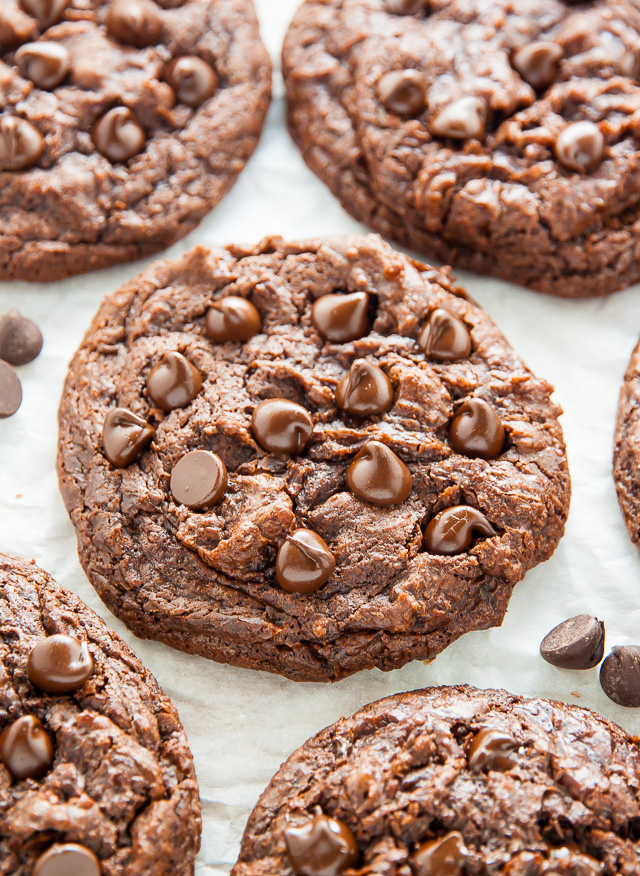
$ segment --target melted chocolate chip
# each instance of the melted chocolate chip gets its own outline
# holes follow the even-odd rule
[[[162,26],[162,21],[156,7],[147,0],[113,0],[107,12],[105,20],[107,31],[112,38],[139,48],[143,48],[158,42]]]
[[[385,10],[393,14],[402,15],[414,15],[428,10],[429,5],[428,0],[385,0]]]
[[[601,686],[604,692],[612,701],[621,706],[636,708],[640,707],[640,647],[634,646],[615,646],[602,664],[599,677]]]
[[[169,352],[163,354],[159,360],[151,369],[148,375],[146,384],[148,395],[154,404],[166,412],[187,406],[198,394],[202,386],[202,378],[200,373],[194,365],[179,352]]]
[[[426,85],[423,75],[415,69],[408,69],[399,71],[392,71],[382,76],[378,83],[378,94],[381,102],[388,112],[404,116],[416,116],[423,111],[426,105]]]
[[[125,107],[120,106],[112,109],[98,119],[93,128],[92,137],[97,150],[113,163],[124,162],[138,154],[146,147],[146,134],[132,111]]]
[[[312,594],[323,587],[335,570],[335,559],[324,540],[315,532],[305,529],[298,529],[288,536],[278,551],[276,563],[276,578],[281,588],[289,593],[302,594]]]
[[[213,302],[207,313],[205,326],[207,334],[215,343],[238,342],[245,342],[261,331],[262,321],[260,313],[250,301],[238,296],[228,296]]]
[[[436,137],[464,140],[482,138],[485,132],[486,118],[486,105],[482,99],[474,97],[463,97],[442,109],[431,121],[429,128],[432,135]]]
[[[32,684],[41,690],[53,694],[60,694],[73,692],[83,686],[93,673],[94,664],[86,642],[65,634],[55,634],[42,639],[32,648],[27,661],[27,674]]]
[[[536,90],[542,90],[547,88],[556,80],[559,64],[564,54],[563,50],[556,42],[540,41],[523,46],[514,53],[512,59],[513,66],[523,79]]]
[[[99,860],[94,853],[84,846],[73,843],[55,845],[50,848],[39,857],[33,869],[33,876],[100,876],[102,870]]]
[[[469,331],[463,321],[454,314],[443,308],[437,308],[430,315],[418,338],[418,344],[429,358],[443,362],[453,361],[466,358],[471,354],[471,339]]]
[[[558,668],[578,670],[590,669],[597,665],[602,659],[604,653],[605,635],[604,624],[595,617],[588,615],[580,615],[571,618],[556,626],[543,640],[540,647],[540,653],[544,660]]]
[[[209,64],[197,56],[184,56],[175,59],[168,64],[164,72],[164,79],[173,89],[179,102],[192,107],[198,107],[213,96],[218,85],[218,76]]]
[[[195,510],[203,510],[209,508],[220,500],[226,491],[228,483],[227,470],[222,460],[213,452],[202,450],[196,450],[188,453],[181,458],[173,469],[170,483],[172,495],[178,503]]]
[[[37,162],[43,152],[44,142],[42,135],[31,123],[24,119],[16,116],[2,115],[0,119],[0,171],[9,171],[24,170]]]
[[[555,153],[559,162],[569,169],[581,173],[593,170],[601,161],[604,150],[604,138],[598,126],[588,121],[581,121],[567,125],[557,137],[555,145]]]
[[[149,444],[156,430],[142,418],[123,408],[118,408],[109,412],[105,419],[102,436],[104,452],[109,462],[116,467],[123,468],[129,466]]]
[[[313,421],[309,412],[299,404],[280,398],[275,398],[260,402],[254,410],[252,417],[252,428],[255,439],[265,451],[272,453],[298,455],[303,451],[310,439],[313,429]]]
[[[38,779],[45,775],[53,763],[54,751],[51,739],[38,719],[33,716],[23,716],[8,726],[0,736],[0,759],[11,775],[14,781],[19,781],[26,778]]]
[[[423,843],[412,856],[411,860],[414,876],[460,876],[463,872],[464,863],[468,857],[468,853],[462,835],[455,830],[442,838]]]
[[[330,294],[320,297],[314,302],[312,310],[312,320],[315,327],[322,337],[329,341],[340,343],[348,342],[362,337],[369,332],[368,310],[369,304],[369,296],[365,291],[347,294]]]
[[[300,876],[340,876],[348,869],[357,867],[360,857],[359,849],[353,833],[342,821],[322,815],[318,815],[298,827],[286,827],[284,834],[288,857],[294,872]]]
[[[462,505],[458,505],[445,509],[434,517],[427,526],[425,530],[423,544],[426,551],[439,555],[455,555],[468,551],[477,535],[489,538],[495,536],[497,532],[482,513],[473,507]]]
[[[28,364],[38,356],[42,348],[43,340],[40,330],[33,321],[22,316],[15,308],[0,316],[0,358],[14,366],[18,366]]]
[[[387,506],[399,504],[407,499],[412,490],[413,480],[409,469],[388,446],[378,441],[370,440],[360,450],[347,470],[346,479],[348,488],[359,498],[376,505]]]
[[[58,86],[66,77],[70,66],[70,57],[66,48],[59,43],[47,41],[24,44],[15,54],[15,62],[22,76],[32,82],[38,87],[42,89],[50,90]]]
[[[484,728],[477,733],[472,741],[467,754],[468,768],[473,771],[508,771],[516,765],[515,753],[520,745],[514,739],[501,731],[489,728]]]
[[[384,413],[394,404],[394,391],[392,383],[382,369],[372,362],[362,358],[354,360],[348,372],[337,384],[335,396],[338,407],[354,415],[361,416],[368,416]]]
[[[22,401],[22,387],[19,379],[13,368],[6,362],[0,360],[0,419],[4,419],[9,417],[16,413],[20,406]]]
[[[468,398],[458,409],[449,427],[449,440],[454,451],[472,458],[493,459],[500,455],[504,449],[505,437],[505,431],[501,421],[493,407],[483,400],[478,398]]]
[[[20,0],[23,9],[28,13],[37,19],[41,30],[47,29],[60,20],[63,13],[69,4],[70,0]]]

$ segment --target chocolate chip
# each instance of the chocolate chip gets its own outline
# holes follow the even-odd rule
[[[15,308],[0,316],[0,358],[14,366],[19,366],[27,364],[34,360],[39,354],[42,348],[43,342],[42,334],[36,324],[31,320],[22,316]]]
[[[512,62],[513,66],[523,79],[536,90],[542,90],[548,88],[557,78],[559,64],[564,54],[563,49],[556,42],[540,41],[519,48],[512,56]]]
[[[113,163],[124,162],[138,154],[146,147],[146,134],[132,111],[125,107],[120,106],[112,109],[98,119],[93,128],[92,137],[97,150]]]
[[[44,141],[39,131],[28,121],[20,117],[3,114],[0,118],[0,170],[5,171],[23,170],[35,164],[43,153]]]
[[[102,438],[104,451],[109,462],[116,467],[123,468],[129,466],[149,444],[156,430],[142,418],[123,408],[118,408],[109,412],[105,419]]]
[[[213,452],[202,450],[196,450],[188,453],[181,458],[172,470],[170,486],[173,497],[178,503],[195,510],[203,510],[209,508],[220,500],[226,491],[228,483],[227,470],[223,461]]]
[[[113,38],[122,42],[141,48],[157,43],[161,32],[162,22],[157,8],[147,0],[113,0],[107,12],[105,21],[108,34]]]
[[[50,769],[54,756],[54,750],[52,742],[40,721],[35,716],[23,716],[9,725],[0,736],[0,759],[11,775],[14,781],[19,781],[26,778],[41,778]]]
[[[37,19],[41,30],[48,28],[60,20],[63,13],[69,4],[70,0],[20,0],[23,9],[28,13]]]
[[[360,857],[359,849],[353,833],[342,821],[322,815],[317,815],[298,827],[285,827],[284,834],[288,857],[294,872],[300,876],[340,876],[348,869],[357,867]]]
[[[348,342],[362,337],[369,332],[368,310],[369,304],[369,297],[367,293],[361,292],[347,294],[330,294],[320,297],[314,302],[312,310],[312,320],[315,327],[322,337],[330,341],[340,343]]]
[[[261,315],[257,309],[250,301],[238,296],[228,296],[213,302],[207,313],[205,327],[208,336],[216,343],[237,342],[245,342],[260,331],[262,326]]]
[[[429,6],[428,0],[385,0],[385,8],[387,12],[400,15],[414,15],[428,10]]]
[[[42,639],[32,648],[27,661],[27,675],[34,686],[48,693],[55,694],[70,693],[82,687],[93,673],[94,664],[86,642],[65,634],[55,634]]]
[[[94,853],[85,847],[78,844],[69,843],[55,845],[42,854],[37,860],[33,870],[33,876],[100,876],[102,871],[100,862]]]
[[[603,663],[600,670],[600,684],[605,694],[614,702],[622,706],[635,708],[640,707],[640,647],[634,646],[615,646]]]
[[[252,430],[257,441],[264,450],[271,453],[298,455],[304,450],[311,436],[313,429],[313,421],[308,411],[299,404],[280,398],[275,398],[260,402],[254,410],[252,417]]]
[[[418,344],[429,358],[442,362],[453,361],[466,358],[471,354],[471,339],[469,331],[461,319],[449,311],[443,308],[436,308],[430,315],[418,338]]]
[[[194,365],[179,352],[169,352],[163,354],[159,360],[151,369],[148,375],[146,385],[149,396],[154,404],[166,412],[187,406],[198,394],[202,386],[202,378],[200,373]]]
[[[446,509],[434,517],[427,526],[425,530],[423,544],[426,551],[439,555],[455,555],[468,551],[474,539],[480,536],[488,538],[498,534],[484,515],[472,506],[458,505]]]
[[[464,97],[450,104],[440,111],[431,121],[429,128],[432,135],[441,138],[447,138],[464,140],[471,139],[479,139],[484,136],[486,120],[486,105],[482,99],[474,97]]]
[[[15,62],[22,76],[30,81],[39,88],[50,90],[58,86],[67,76],[70,66],[70,56],[66,48],[60,43],[49,41],[42,41],[23,45],[15,54]]]
[[[580,121],[568,125],[561,131],[556,140],[555,147],[555,153],[558,161],[566,167],[580,173],[584,173],[595,168],[601,161],[604,150],[604,138],[598,126],[588,121]]]
[[[507,771],[513,768],[517,762],[515,754],[519,746],[518,742],[508,735],[501,731],[489,728],[484,728],[477,733],[472,741],[467,754],[468,768],[473,771]]]
[[[298,529],[288,536],[278,551],[276,563],[276,578],[281,588],[289,593],[304,594],[314,593],[324,585],[333,573],[335,568],[335,559],[324,540],[315,532],[305,529]]]
[[[399,504],[407,499],[412,490],[413,480],[409,469],[388,446],[378,441],[370,440],[360,450],[347,470],[346,478],[347,486],[356,496],[375,505],[386,506]]]
[[[464,864],[469,856],[462,836],[458,831],[453,831],[442,838],[423,843],[411,857],[412,873],[416,876],[460,876],[464,871]]]
[[[394,404],[394,391],[392,383],[382,369],[375,364],[365,359],[361,358],[355,360],[347,373],[337,384],[335,396],[338,407],[354,415],[361,416],[367,416],[384,413]]]
[[[604,651],[605,635],[604,623],[589,615],[579,615],[566,620],[551,630],[541,643],[540,652],[544,660],[557,667],[564,669],[583,670],[595,667],[602,659]]]
[[[185,56],[175,59],[168,64],[164,72],[164,79],[174,89],[178,102],[193,107],[198,107],[213,96],[218,85],[218,77],[210,65],[202,59],[196,56]]]
[[[505,430],[494,408],[485,401],[478,398],[468,398],[458,409],[449,427],[449,440],[454,450],[459,453],[472,458],[493,459],[502,453],[505,441]]]
[[[0,419],[4,419],[9,417],[16,413],[20,406],[22,401],[22,387],[19,379],[13,368],[6,362],[0,360]]]
[[[399,71],[392,71],[382,76],[378,83],[378,94],[381,102],[387,111],[402,116],[416,116],[423,111],[426,105],[426,85],[423,74],[414,69],[408,69]]]

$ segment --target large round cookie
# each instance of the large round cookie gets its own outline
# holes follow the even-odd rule
[[[233,876],[340,876],[343,872],[405,876],[469,876],[474,873],[507,876],[632,876],[640,871],[640,847],[638,843],[640,759],[635,741],[617,725],[586,709],[541,699],[527,699],[499,691],[482,691],[467,687],[442,687],[395,695],[366,707],[317,734],[287,760],[260,799],[249,820]]]
[[[354,216],[387,236],[444,261],[562,296],[603,295],[640,279],[640,10],[634,0],[609,0],[578,4],[557,0],[400,0],[305,0],[290,27],[283,53],[290,128],[307,162]]]
[[[51,280],[137,258],[165,248],[192,230],[229,189],[256,147],[270,98],[271,64],[260,39],[253,0],[1,0],[0,15],[0,279]]]
[[[620,395],[615,435],[613,463],[613,470],[620,507],[629,533],[635,544],[640,544],[640,341],[634,350],[629,363]]]
[[[550,400],[551,386],[533,376],[484,312],[443,272],[413,263],[373,235],[289,243],[273,237],[254,248],[196,249],[178,261],[155,264],[103,303],[71,365],[61,401],[58,469],[62,493],[76,529],[82,565],[104,601],[134,632],[221,661],[278,672],[299,680],[334,680],[366,667],[391,669],[417,658],[431,658],[464,632],[500,624],[513,588],[529,568],[550,556],[562,534],[569,504],[569,478],[557,406]],[[228,332],[246,328],[246,342],[217,342],[226,307]],[[382,413],[353,414],[371,404]]]
[[[129,648],[93,611],[32,563],[0,554],[0,875],[5,876],[73,876],[188,876],[194,872],[194,860],[200,843],[200,805],[191,754],[175,708]]]

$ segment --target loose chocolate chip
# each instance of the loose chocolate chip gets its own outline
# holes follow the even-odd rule
[[[314,593],[324,585],[333,573],[335,568],[335,559],[324,540],[317,534],[310,530],[298,529],[288,536],[278,551],[276,563],[276,578],[281,588],[289,593],[304,594]]]
[[[582,670],[593,668],[601,661],[604,653],[605,633],[604,624],[595,617],[588,615],[579,615],[566,620],[551,630],[541,643],[540,650],[541,655],[545,661],[559,668],[565,669]]]
[[[52,741],[39,720],[33,716],[23,716],[8,726],[0,736],[0,759],[11,775],[14,781],[19,781],[26,778],[42,778],[53,764],[54,752]]]
[[[505,444],[505,430],[494,408],[485,401],[478,398],[468,398],[458,409],[449,427],[449,440],[454,450],[459,453],[472,458],[493,459],[501,454]]]
[[[58,86],[66,77],[70,67],[70,56],[66,48],[60,43],[49,41],[43,41],[32,43],[28,43],[19,48],[15,55],[15,62],[22,76],[35,84],[39,88],[50,90]]]
[[[359,849],[353,833],[342,821],[322,815],[318,815],[298,827],[286,827],[284,833],[288,857],[295,873],[299,876],[340,876],[348,869],[357,867],[360,857]]]
[[[94,853],[85,847],[78,844],[71,843],[54,845],[39,857],[33,869],[33,876],[100,876],[102,871],[100,862]]]
[[[26,169],[36,163],[42,154],[44,146],[43,137],[35,127],[25,119],[16,116],[2,115],[0,119],[0,171],[13,171]]]
[[[468,329],[459,317],[449,311],[442,308],[436,308],[430,315],[418,338],[418,344],[429,358],[442,362],[453,361],[466,358],[471,354],[471,338]]]
[[[129,466],[149,444],[155,433],[155,429],[143,419],[125,408],[118,408],[109,412],[105,419],[102,438],[104,451],[109,462],[116,467],[123,468]]]
[[[32,684],[41,690],[53,694],[60,694],[73,692],[83,686],[93,673],[94,664],[86,642],[65,634],[55,634],[42,639],[32,648],[27,661],[27,674]]]
[[[429,128],[432,135],[441,138],[447,138],[465,140],[482,138],[485,132],[486,116],[486,105],[482,99],[474,97],[464,97],[450,104],[440,111],[431,121]]]
[[[359,498],[376,505],[387,506],[399,504],[407,499],[412,490],[413,480],[409,469],[389,447],[378,441],[370,440],[360,450],[347,470],[346,480],[348,488]]]
[[[547,88],[556,80],[559,64],[564,54],[563,49],[555,42],[540,41],[523,46],[514,53],[512,57],[513,66],[523,79],[536,90],[542,90]]]
[[[14,366],[19,366],[27,364],[34,360],[39,354],[42,348],[43,340],[41,332],[33,321],[22,316],[17,310],[13,309],[0,316],[0,358]]]
[[[220,500],[226,491],[228,483],[227,470],[223,461],[213,452],[202,450],[196,450],[188,453],[181,458],[172,470],[170,485],[172,494],[176,502],[195,510],[203,510],[209,508]]]
[[[23,9],[28,13],[37,19],[41,30],[48,28],[59,21],[64,11],[69,4],[70,0],[20,0]]]
[[[427,10],[429,6],[428,0],[385,0],[385,10],[393,14],[404,15],[414,15]]]
[[[614,702],[622,706],[635,708],[640,707],[640,647],[634,646],[615,646],[603,663],[600,670],[600,684],[606,695]]]
[[[256,307],[249,301],[239,296],[228,296],[213,302],[207,313],[205,327],[208,336],[216,343],[237,342],[245,342],[261,331],[262,323],[260,314]]]
[[[173,89],[179,102],[192,107],[198,107],[214,95],[218,84],[218,76],[209,64],[197,56],[183,56],[170,62],[165,69],[164,78]]]
[[[423,843],[411,857],[412,870],[415,876],[460,876],[463,872],[464,864],[468,857],[468,853],[462,836],[459,832],[453,831],[442,838]]]
[[[349,294],[330,294],[320,297],[314,302],[312,310],[312,320],[315,327],[322,337],[330,341],[340,343],[348,342],[362,337],[369,332],[368,310],[369,304],[369,295],[363,291]]]
[[[17,412],[22,402],[22,387],[19,379],[13,368],[6,362],[0,360],[0,419],[8,418]]]
[[[367,416],[384,413],[394,404],[394,391],[392,383],[382,369],[375,364],[365,359],[355,359],[347,373],[337,384],[335,396],[338,407],[352,414],[359,416]]]
[[[462,505],[449,507],[441,512],[432,519],[425,529],[423,545],[426,551],[439,555],[455,555],[468,551],[475,537],[482,536],[486,538],[495,536],[497,532],[483,514],[473,507]]]
[[[120,106],[112,109],[98,119],[93,128],[92,137],[97,150],[113,163],[124,162],[138,154],[146,147],[146,134],[132,111],[125,107]]]
[[[472,741],[467,754],[468,768],[473,771],[508,771],[516,765],[515,753],[519,746],[516,740],[501,731],[489,728],[484,728],[477,733]]]
[[[580,121],[568,125],[561,131],[556,140],[555,147],[555,153],[558,161],[566,167],[580,173],[585,173],[595,168],[601,161],[604,149],[604,138],[598,126],[588,121]]]
[[[141,48],[149,46],[158,42],[162,26],[162,21],[156,7],[147,0],[114,0],[108,9],[105,21],[108,35],[117,40]]]
[[[280,398],[275,398],[260,402],[254,410],[252,417],[252,430],[257,441],[264,450],[271,453],[298,455],[304,450],[311,436],[313,429],[313,421],[308,411],[299,404]]]
[[[202,378],[200,373],[194,365],[179,352],[169,352],[162,355],[160,359],[151,369],[148,375],[146,385],[149,396],[154,404],[166,412],[187,406],[198,394],[202,386]]]
[[[423,74],[414,69],[407,69],[399,71],[392,71],[382,76],[378,83],[378,94],[381,102],[387,111],[401,116],[415,116],[422,112],[426,105],[426,85]]]

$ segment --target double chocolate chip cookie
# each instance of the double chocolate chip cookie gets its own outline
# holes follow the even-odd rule
[[[2,677],[0,704],[0,874],[13,876],[192,876],[200,837],[200,805],[191,754],[175,709],[131,650],[91,610],[32,563],[0,555],[0,670]]]
[[[0,277],[47,281],[137,258],[165,248],[191,231],[232,186],[257,144],[270,98],[271,64],[260,38],[252,0],[2,0],[0,7]]]
[[[288,123],[306,161],[354,216],[387,236],[443,261],[559,295],[571,297],[606,294],[640,279],[640,10],[635,0],[607,0],[576,4],[565,0],[389,0],[304,0],[287,34],[283,58],[288,94]]]
[[[494,873],[515,876],[632,876],[640,871],[638,775],[640,760],[635,740],[616,725],[588,710],[542,699],[525,699],[500,691],[481,691],[467,687],[444,687],[411,692],[386,698],[327,728],[299,748],[280,769],[251,814],[233,876],[331,876],[383,873],[398,876],[457,876]]]
[[[631,357],[620,394],[614,445],[613,470],[620,507],[631,538],[636,545],[640,546],[640,340]]]
[[[82,564],[102,599],[134,632],[216,660],[281,673],[293,679],[331,681],[368,667],[396,668],[415,658],[431,658],[464,632],[501,624],[513,588],[529,568],[551,556],[564,530],[570,487],[564,444],[549,384],[531,374],[486,314],[444,272],[410,261],[373,235],[289,243],[273,237],[254,248],[196,249],[178,261],[158,263],[104,301],[69,369],[60,409],[59,477],[62,493],[76,530]]]

